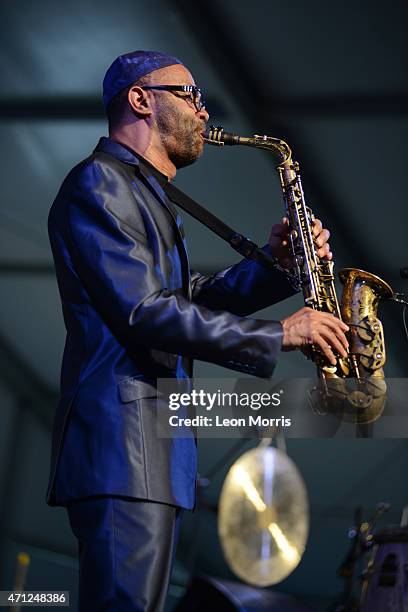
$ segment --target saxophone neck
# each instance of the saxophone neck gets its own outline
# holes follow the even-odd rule
[[[212,145],[221,146],[225,145],[230,146],[240,145],[258,148],[269,151],[277,157],[278,161],[278,167],[282,166],[292,165],[292,152],[289,146],[284,140],[264,135],[254,135],[249,137],[237,135],[233,133],[225,132],[221,126],[216,127],[212,126],[205,132],[204,137],[205,142]]]
[[[248,142],[243,144],[247,144],[247,146],[252,146],[272,152],[278,159],[279,163],[278,168],[281,167],[288,168],[293,165],[292,158],[292,152],[290,147],[284,140],[277,138],[264,135],[254,135],[253,137],[245,138]]]

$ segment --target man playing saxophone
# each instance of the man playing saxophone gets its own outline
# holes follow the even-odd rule
[[[318,346],[329,364],[347,353],[346,325],[333,316],[304,307],[281,321],[258,320],[248,315],[296,293],[288,270],[292,266],[287,220],[272,227],[268,246],[278,265],[271,271],[248,259],[210,277],[190,272],[181,220],[163,188],[174,179],[177,170],[196,161],[202,153],[208,115],[201,92],[180,60],[159,52],[138,51],[116,58],[104,78],[104,101],[109,121],[109,138],[102,137],[93,153],[72,170],[64,182],[50,212],[49,229],[67,331],[61,382],[61,397],[55,419],[48,503],[67,507],[72,529],[80,544],[80,610],[139,610],[159,612],[163,609],[182,509],[192,509],[195,503],[196,447],[194,437],[170,440],[157,438],[154,416],[157,378],[191,378],[194,358],[267,379],[272,376],[279,352]],[[312,228],[319,257],[330,260],[329,233],[317,219]]]

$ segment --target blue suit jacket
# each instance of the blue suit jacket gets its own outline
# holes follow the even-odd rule
[[[195,504],[196,447],[194,436],[171,439],[158,438],[156,431],[156,378],[183,378],[192,376],[192,358],[216,363],[235,370],[263,377],[271,377],[281,347],[282,329],[280,323],[247,318],[248,314],[295,293],[283,271],[266,271],[253,261],[245,260],[213,277],[190,273],[182,226],[154,173],[142,174],[139,159],[130,150],[107,138],[102,138],[93,154],[73,169],[66,178],[50,211],[49,230],[67,333],[61,376],[61,397],[55,418],[48,503],[63,505],[75,499],[104,494],[146,499],[191,508]]]

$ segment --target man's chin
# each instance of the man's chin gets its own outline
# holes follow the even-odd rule
[[[179,169],[188,166],[192,164],[199,159],[203,153],[204,147],[202,143],[199,148],[197,147],[195,151],[190,151],[188,155],[179,156],[175,159],[172,160],[176,168]]]

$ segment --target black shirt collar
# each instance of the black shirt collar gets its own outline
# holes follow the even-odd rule
[[[137,153],[135,153],[139,160],[140,166],[146,171],[144,172],[150,174],[155,177],[162,188],[166,185],[169,181],[168,177],[162,173],[156,168],[148,161]]]

